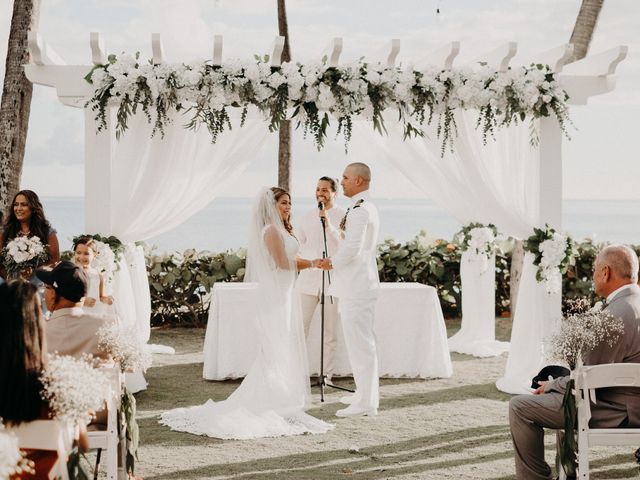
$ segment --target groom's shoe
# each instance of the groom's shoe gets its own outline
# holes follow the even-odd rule
[[[335,416],[342,417],[368,416],[373,416],[377,415],[377,409],[374,408],[366,409],[352,405],[344,409],[338,410]]]

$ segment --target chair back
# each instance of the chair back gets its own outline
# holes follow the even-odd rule
[[[35,420],[30,422],[26,422],[16,426],[6,425],[8,429],[15,433],[18,439],[19,448],[23,449],[44,450],[56,451],[58,455],[58,461],[51,473],[53,478],[62,478],[62,480],[68,480],[68,474],[66,466],[66,461],[72,447],[75,429],[67,423],[57,420]]]

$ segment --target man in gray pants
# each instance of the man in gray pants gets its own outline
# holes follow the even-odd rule
[[[606,299],[606,308],[612,315],[621,319],[624,324],[624,334],[612,348],[604,341],[586,356],[583,364],[590,365],[613,363],[640,363],[640,289],[638,285],[638,257],[630,247],[619,245],[612,245],[603,249],[596,258],[593,276],[596,294]],[[551,479],[551,469],[544,459],[544,428],[564,429],[563,398],[569,377],[561,377],[548,382],[539,382],[541,386],[530,395],[519,395],[512,398],[509,405],[509,417],[511,433],[515,451],[516,479]],[[640,396],[635,388],[609,388],[596,390],[597,404],[591,404],[592,417],[589,425],[600,428],[640,427]]]

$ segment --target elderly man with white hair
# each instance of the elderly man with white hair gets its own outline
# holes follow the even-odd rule
[[[624,334],[615,345],[611,346],[603,342],[585,356],[584,365],[614,363],[640,363],[640,289],[637,284],[639,267],[637,254],[630,248],[622,245],[613,245],[604,248],[597,256],[594,267],[593,278],[596,294],[605,299],[606,310],[623,321]],[[510,426],[515,451],[516,479],[551,479],[551,469],[544,459],[544,428],[564,429],[563,398],[569,377],[561,377],[548,382],[540,382],[541,386],[531,395],[519,395],[512,398],[509,407]],[[597,428],[640,427],[640,398],[636,389],[616,387],[596,390],[597,403],[591,405],[592,415],[590,425]]]

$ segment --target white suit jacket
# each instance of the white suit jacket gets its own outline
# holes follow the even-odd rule
[[[324,243],[322,230],[322,226],[317,208],[307,212],[301,220],[300,225],[296,232],[300,245],[300,257],[311,260],[321,258],[324,248]],[[328,256],[331,257],[337,250],[340,239],[340,234],[339,225],[341,220],[345,213],[345,209],[335,205],[326,212],[329,221],[326,230]],[[300,272],[296,282],[295,291],[299,293],[311,295],[318,295],[321,287],[322,279],[322,271],[319,269],[305,269]],[[328,282],[326,286],[328,289]]]
[[[331,258],[333,267],[332,282],[329,293],[339,298],[354,298],[361,299],[377,297],[379,288],[379,280],[377,264],[377,245],[379,229],[379,218],[377,209],[371,200],[367,190],[358,194],[351,198],[352,203],[347,215],[344,237],[339,244],[338,251]]]

